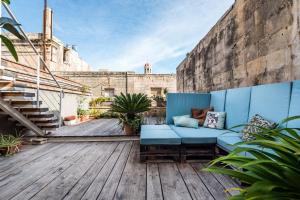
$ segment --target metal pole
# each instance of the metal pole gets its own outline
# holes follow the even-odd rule
[[[37,93],[36,91],[37,95],[37,105],[39,109],[40,107],[40,103],[39,98],[40,100],[39,96],[40,98],[40,66],[41,62],[40,61],[40,57],[38,57],[37,70],[37,84],[36,82],[37,86]]]
[[[59,110],[59,127],[60,129],[62,122],[62,118],[61,120],[62,116],[62,104],[63,92],[64,91],[60,90],[60,95]]]

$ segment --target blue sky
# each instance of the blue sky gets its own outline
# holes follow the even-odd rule
[[[92,66],[93,70],[103,69],[118,70],[133,70],[139,72],[143,72],[143,64],[147,62],[152,63],[154,73],[163,73],[176,72],[176,67],[184,58],[187,52],[191,51],[200,40],[226,11],[233,4],[234,0],[125,0],[48,0],[48,4],[54,11],[54,35],[63,41],[65,44],[76,45],[81,57],[84,59]],[[27,32],[41,32],[42,28],[42,20],[43,0],[16,0],[12,2],[11,8]]]

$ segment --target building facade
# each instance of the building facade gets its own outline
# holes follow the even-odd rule
[[[44,13],[44,18],[43,33],[28,33],[26,34],[36,48],[39,53],[43,58],[47,65],[51,71],[89,71],[90,67],[88,63],[82,59],[76,50],[75,46],[64,45],[64,43],[53,35],[53,13],[51,9],[45,6]],[[33,67],[37,67],[39,63],[38,57],[28,42],[20,40],[11,34],[5,34],[10,38],[14,44],[19,58],[19,63],[22,64]],[[6,47],[2,45],[2,58],[14,61],[14,59],[9,52]]]
[[[177,90],[180,92],[203,92],[231,88],[286,81],[300,79],[300,0],[236,0],[234,4],[223,16],[208,33],[187,56],[177,68]]]
[[[145,74],[137,74],[131,71],[125,72],[103,71],[76,72],[60,71],[62,72],[54,72],[58,75],[67,79],[78,82],[85,85],[89,87],[94,97],[98,97],[102,96],[111,97],[115,95],[119,95],[121,93],[141,93],[145,94],[150,97],[155,96],[162,96],[166,92],[176,92],[176,74],[152,74],[152,69],[151,65],[147,64],[145,66]]]

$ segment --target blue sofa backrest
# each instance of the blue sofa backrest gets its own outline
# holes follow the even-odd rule
[[[289,117],[295,116],[299,116],[300,114],[300,80],[299,80],[292,82],[292,90],[290,106],[289,111]],[[298,120],[296,120],[288,122],[287,127],[290,128],[299,128],[300,126],[300,119]],[[300,131],[299,132],[300,134]]]
[[[182,93],[168,93],[167,96],[166,118],[166,123],[169,124],[173,124],[173,117],[176,116],[191,114],[191,109],[194,108],[205,108],[209,107],[210,103],[210,94],[206,94]]]
[[[226,111],[226,122],[225,127],[228,129],[234,126],[247,123],[256,113],[267,119],[274,122],[279,122],[288,117],[300,115],[300,80],[295,80],[297,81],[262,85],[243,88],[238,88],[218,91],[214,91],[209,94],[178,93],[172,93],[167,95],[167,103],[166,120],[167,124],[173,124],[172,117],[191,113],[191,108],[206,108],[210,106],[214,107],[215,111]],[[293,128],[300,127],[300,120],[296,120],[288,123],[287,126]]]
[[[225,108],[226,92],[226,90],[221,90],[219,91],[215,91],[211,92],[211,99],[210,106],[213,107],[214,107],[214,111],[219,112],[224,112]]]
[[[284,119],[288,117],[290,101],[291,93],[291,82],[287,82],[283,83],[271,84],[256,86],[252,87],[251,92],[250,107],[248,121],[256,114],[258,114],[270,121],[277,122]]]
[[[243,124],[246,124],[248,121],[249,111],[250,101],[251,91],[251,87],[247,87],[245,88],[228,89],[226,95],[225,109],[226,115],[226,123],[225,125],[226,129],[230,129],[235,126]],[[238,127],[234,129],[237,130],[241,130],[242,128],[243,127]]]

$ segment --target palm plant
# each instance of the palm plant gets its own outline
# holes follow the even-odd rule
[[[284,128],[283,124],[293,120],[300,120],[300,115],[283,120],[276,128],[270,130],[262,128],[259,134],[253,134],[256,139],[252,141],[237,143],[237,148],[227,156],[221,157],[211,162],[210,166],[204,170],[211,172],[225,174],[238,179],[243,183],[249,186],[243,189],[237,187],[236,189],[241,191],[241,193],[228,199],[234,200],[247,199],[256,200],[265,199],[263,200],[276,199],[284,200],[291,199],[300,199],[300,186],[299,182],[300,178],[300,136],[299,134],[300,128]],[[241,152],[252,154],[251,157],[241,156]]]
[[[134,119],[138,113],[143,113],[141,112],[149,111],[150,109],[151,104],[151,100],[148,99],[146,95],[140,93],[138,94],[126,94],[121,93],[119,96],[115,96],[114,100],[112,104],[111,109],[113,112],[117,112],[119,113],[126,114],[127,118],[130,119]]]
[[[139,114],[150,110],[151,102],[151,100],[147,98],[147,96],[143,94],[139,93],[139,94],[126,94],[121,93],[119,96],[115,96],[114,100],[111,106],[111,110],[114,112],[119,113],[121,114],[119,118],[120,119],[120,123],[122,123],[123,127],[125,130],[126,134],[132,134],[137,132],[142,122],[142,116]]]
[[[6,30],[14,35],[18,38],[22,40],[25,38],[18,32],[18,30],[14,27],[21,26],[15,20],[5,17],[0,17],[0,28],[2,28]],[[10,39],[5,36],[1,34],[0,33],[0,37],[2,42],[7,48],[12,55],[17,62],[18,60],[18,56],[14,46]],[[2,0],[3,3],[10,4],[10,0]]]

